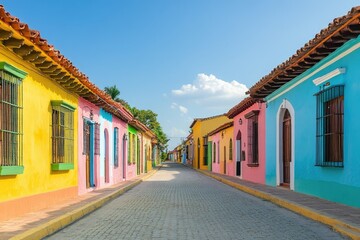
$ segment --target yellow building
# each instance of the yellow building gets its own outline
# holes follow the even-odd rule
[[[153,158],[152,160],[153,155],[152,150],[153,152],[153,145],[156,141],[156,135],[150,130],[148,130],[143,133],[143,143],[144,155],[145,169],[145,173],[152,170],[152,166]]]
[[[0,5],[0,149],[0,221],[53,205],[62,200],[76,196],[78,192],[78,165],[77,161],[78,151],[78,101],[81,97],[103,108],[111,113],[116,113],[119,109],[110,105],[117,104],[90,82],[86,76],[82,73],[67,59],[50,45],[41,37],[39,32],[29,29],[28,25],[20,22],[18,18],[12,17]]]
[[[224,113],[223,115],[219,115],[206,118],[198,118],[194,119],[194,120],[190,126],[192,133],[193,157],[192,166],[195,168],[206,170],[208,169],[207,145],[207,134],[218,127],[225,123],[229,121],[229,119]]]
[[[209,169],[213,172],[219,173],[227,175],[235,176],[235,169],[234,171],[235,165],[234,159],[233,142],[233,133],[234,129],[233,124],[233,120],[220,126],[208,134],[208,159]]]

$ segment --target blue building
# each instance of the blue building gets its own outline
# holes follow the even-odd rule
[[[360,110],[357,106],[360,102],[360,34],[360,7],[352,9],[346,16],[336,19],[285,62],[276,67],[271,73],[264,77],[249,90],[251,96],[265,100],[267,105],[266,114],[266,184],[274,186],[283,186],[295,191],[356,207],[360,207],[360,157],[357,153],[360,147]]]

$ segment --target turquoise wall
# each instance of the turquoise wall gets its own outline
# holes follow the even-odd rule
[[[360,125],[358,122],[360,118],[360,111],[356,107],[360,100],[360,48],[355,50],[316,73],[315,72],[320,68],[353,47],[360,47],[360,39],[358,38],[348,42],[310,69],[268,96],[266,100],[272,100],[267,103],[266,116],[266,184],[276,186],[276,121],[277,113],[284,99],[291,103],[295,112],[295,129],[294,170],[295,174],[294,187],[294,191],[305,193],[352,206],[360,207],[360,158],[357,151],[360,145],[360,139],[357,135],[360,131]],[[346,72],[329,79],[330,87],[339,84],[345,84],[344,97],[344,168],[315,166],[316,156],[316,98],[314,94],[320,91],[320,86],[315,86],[313,80],[330,72],[338,68],[346,68]],[[272,98],[285,91],[295,84],[305,77],[310,77],[292,89],[273,100]]]

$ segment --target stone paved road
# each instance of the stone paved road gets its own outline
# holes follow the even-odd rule
[[[254,197],[209,178],[183,166],[169,163],[149,179],[98,210],[51,236],[47,239],[142,239],[251,239],[324,239],[328,240],[335,239],[343,239],[343,237],[326,226],[310,220],[279,207],[271,203]]]

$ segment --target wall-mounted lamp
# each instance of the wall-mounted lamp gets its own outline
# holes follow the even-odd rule
[[[223,132],[221,134],[222,138],[224,138],[224,135],[225,131],[221,131]]]
[[[243,122],[241,118],[239,120],[239,125],[242,125]]]

